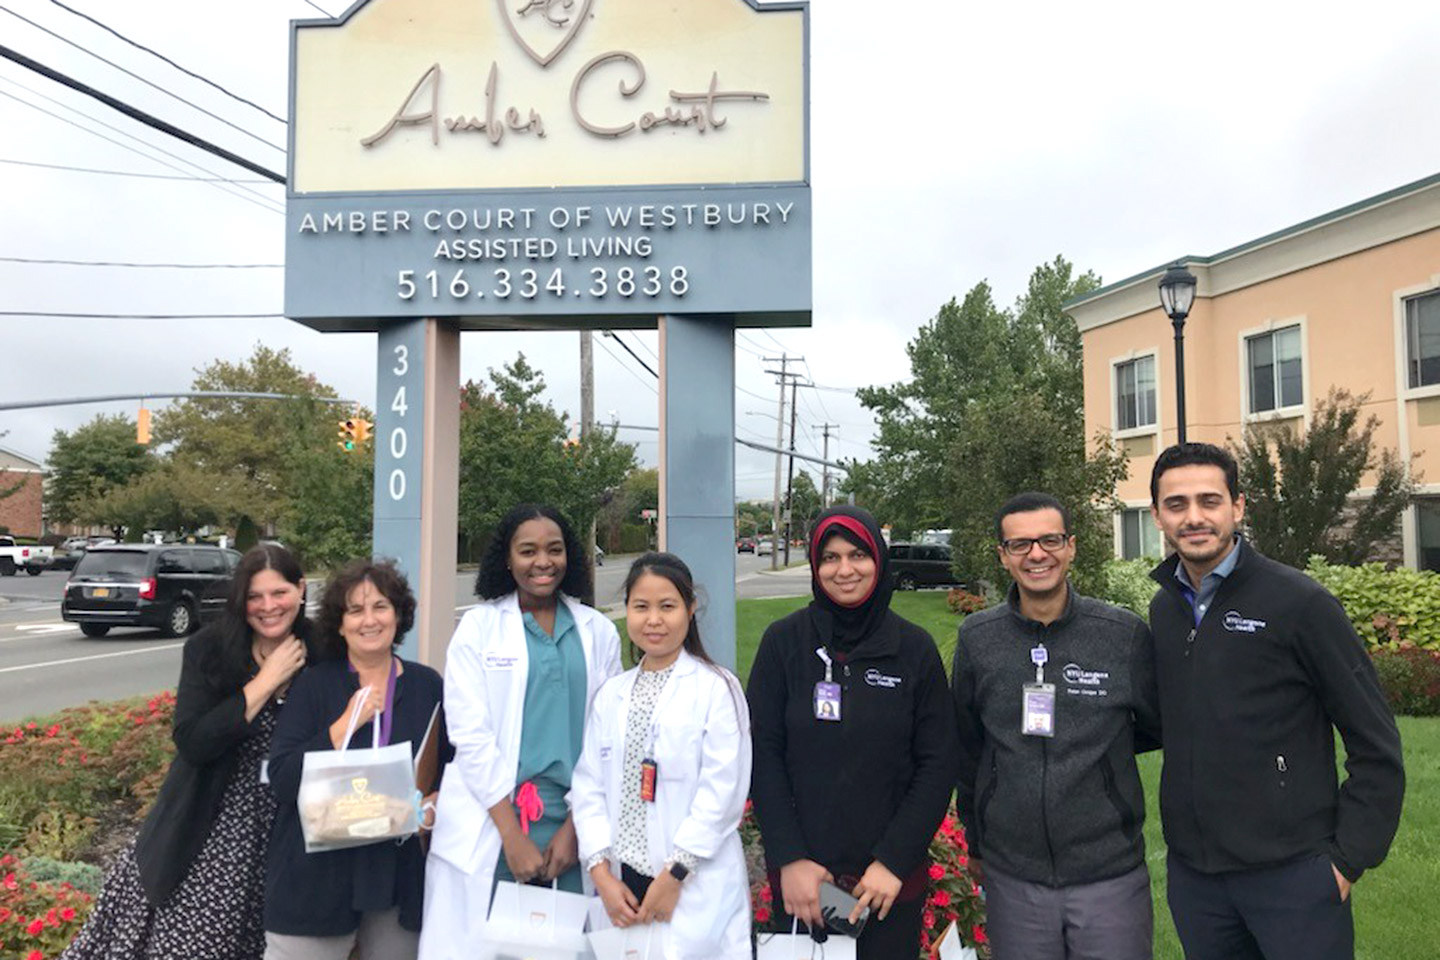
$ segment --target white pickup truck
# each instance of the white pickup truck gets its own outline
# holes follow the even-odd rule
[[[50,565],[53,558],[53,548],[29,545],[18,545],[13,537],[0,535],[0,576],[13,576],[22,568],[31,576],[37,576]]]

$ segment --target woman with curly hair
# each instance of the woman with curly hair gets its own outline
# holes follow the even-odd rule
[[[266,960],[403,960],[415,957],[422,912],[425,860],[419,837],[307,854],[297,804],[305,753],[340,749],[355,710],[353,742],[368,746],[377,736],[381,746],[409,741],[412,752],[419,752],[442,695],[442,678],[432,668],[396,657],[395,649],[415,622],[416,601],[405,577],[390,562],[356,560],[331,577],[321,600],[317,626],[319,661],[296,682],[272,742],[268,768],[278,807],[267,861],[265,906]],[[433,822],[433,797],[428,799],[422,830]]]
[[[551,884],[576,893],[583,890],[575,829],[566,798],[581,749],[585,719],[598,687],[621,670],[618,631],[604,615],[577,600],[587,579],[587,559],[569,523],[551,506],[522,503],[503,517],[481,562],[475,591],[484,601],[465,613],[448,647],[445,676],[446,712],[455,758],[442,785],[427,872],[421,956],[428,960],[469,957],[480,942],[495,884],[500,879]]]

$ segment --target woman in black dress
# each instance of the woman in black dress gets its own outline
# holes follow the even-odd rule
[[[831,882],[857,897],[872,913],[856,947],[860,960],[910,960],[918,955],[929,845],[946,809],[954,785],[958,758],[956,719],[943,665],[930,634],[888,610],[892,591],[885,540],[873,517],[864,510],[840,505],[819,515],[810,543],[813,602],[766,628],[747,686],[754,748],[752,796],[774,889],[785,910],[773,927],[789,933],[792,916],[817,929],[825,926],[819,903],[821,883]]]
[[[92,916],[61,957],[70,960],[260,960],[264,951],[263,911],[266,852],[275,806],[270,789],[262,780],[263,763],[289,683],[307,662],[308,623],[303,615],[305,584],[300,565],[286,549],[274,544],[261,544],[247,552],[238,565],[222,619],[194,634],[185,644],[174,721],[175,757],[157,800],[137,838],[112,867]]]

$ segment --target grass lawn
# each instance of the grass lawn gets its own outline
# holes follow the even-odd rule
[[[1440,955],[1440,858],[1440,718],[1403,718],[1398,718],[1405,754],[1407,781],[1406,799],[1400,831],[1384,865],[1364,875],[1354,889],[1358,960],[1426,960]],[[1156,916],[1155,960],[1183,960],[1165,900],[1165,850],[1158,810],[1160,754],[1142,756],[1140,766],[1147,804],[1146,836]],[[944,591],[895,594],[892,610],[927,629],[935,638],[948,671],[959,619],[946,608]],[[805,598],[744,600],[737,603],[737,639],[739,676],[746,680],[762,633],[770,623],[807,603]]]

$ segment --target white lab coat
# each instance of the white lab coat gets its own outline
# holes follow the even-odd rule
[[[444,681],[444,706],[449,737],[455,748],[455,759],[447,766],[440,791],[429,855],[421,954],[426,959],[466,956],[476,931],[487,915],[495,867],[503,846],[488,810],[515,792],[529,658],[522,615],[515,593],[472,607],[458,625],[448,648]],[[584,653],[587,680],[586,713],[603,682],[621,672],[618,631],[603,614],[571,598],[561,596],[575,622]]]
[[[654,757],[658,767],[656,801],[648,806],[648,849],[651,875],[658,875],[676,845],[700,858],[699,868],[685,880],[673,917],[655,931],[663,936],[665,960],[743,960],[750,957],[751,914],[745,860],[738,830],[750,785],[751,753],[748,712],[739,682],[682,651],[653,711]],[[622,782],[629,700],[639,667],[607,682],[598,693],[587,721],[582,753],[573,775],[569,798],[578,836],[581,862],[608,847],[614,849],[619,825],[622,790],[639,788]],[[610,865],[618,877],[618,862]]]

